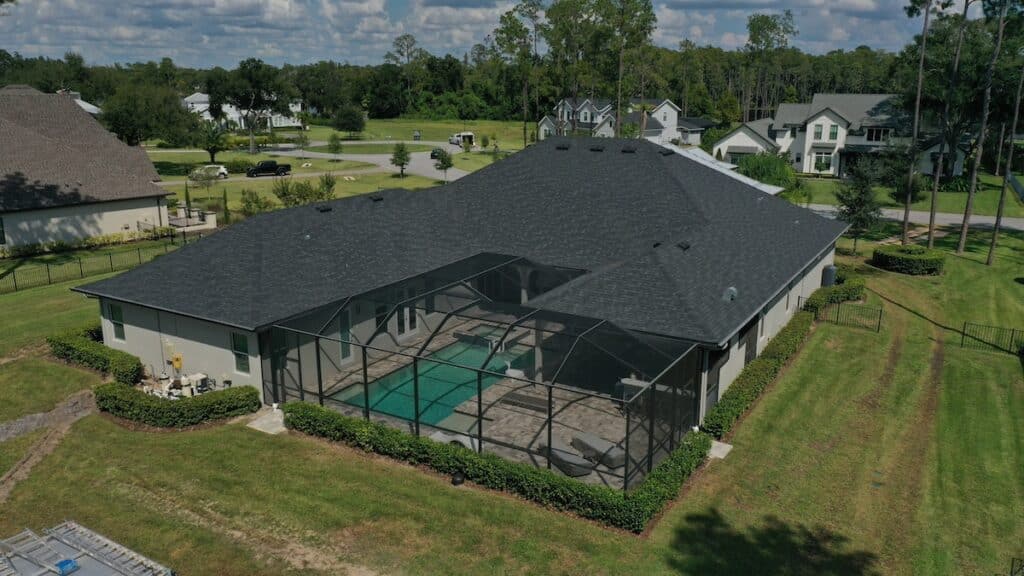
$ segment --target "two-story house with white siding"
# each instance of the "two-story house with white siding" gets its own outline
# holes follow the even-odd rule
[[[624,105],[621,123],[636,126],[640,136],[659,144],[665,144],[676,141],[684,145],[699,145],[703,131],[714,125],[713,121],[701,118],[680,116],[681,109],[669,99],[646,99],[632,98]],[[574,130],[578,134],[600,137],[615,137],[616,108],[614,101],[594,98],[582,98],[574,103],[572,99],[562,99],[555,107],[553,113],[542,118],[538,124],[537,139],[542,140],[550,136],[571,134]]]
[[[847,168],[858,156],[879,151],[892,143],[906,143],[908,136],[899,130],[907,125],[905,114],[895,94],[815,94],[811,103],[780,103],[774,118],[766,118],[742,124],[715,143],[713,153],[716,158],[735,163],[747,154],[770,153],[786,155],[796,172],[842,176]],[[938,148],[938,139],[925,140],[920,167],[921,174],[933,174]],[[952,175],[961,174],[967,150],[963,146],[957,148],[956,159],[952,164]]]

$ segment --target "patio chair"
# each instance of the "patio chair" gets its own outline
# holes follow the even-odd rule
[[[626,459],[626,454],[624,450],[613,443],[591,433],[584,432],[574,435],[571,445],[582,453],[584,457],[594,462],[599,462],[611,469],[622,467]]]
[[[464,434],[451,434],[441,431],[436,431],[429,435],[430,439],[440,443],[459,445],[473,451],[477,451],[478,444],[476,439]]]
[[[556,438],[551,441],[552,443],[550,454],[551,463],[562,472],[569,477],[581,477],[590,474],[595,465],[586,459],[565,444],[560,440]],[[541,443],[540,447],[543,455],[548,456],[548,451],[546,443]]]

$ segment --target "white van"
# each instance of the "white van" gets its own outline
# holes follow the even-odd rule
[[[462,132],[451,135],[449,139],[449,143],[453,145],[462,146],[467,142],[471,146],[475,145],[475,135],[471,132]]]

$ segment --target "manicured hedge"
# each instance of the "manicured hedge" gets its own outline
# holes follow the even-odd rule
[[[360,449],[417,465],[424,465],[446,476],[461,471],[468,480],[485,487],[515,494],[544,506],[573,513],[612,526],[639,533],[668,501],[676,496],[682,484],[705,460],[711,445],[710,436],[700,432],[687,434],[677,449],[654,469],[639,486],[628,493],[603,486],[590,485],[557,474],[549,470],[509,461],[489,453],[480,454],[462,447],[436,442],[424,437],[416,437],[382,424],[346,416],[314,404],[299,402],[284,404],[286,427],[308,434],[345,443]]]
[[[810,312],[803,311],[796,313],[786,326],[779,332],[760,355],[746,366],[721,396],[718,402],[705,416],[702,429],[716,438],[721,438],[730,431],[739,418],[745,413],[775,378],[787,360],[797,352],[809,333],[814,317]]]
[[[939,250],[929,249],[923,246],[915,245],[887,245],[876,248],[873,254],[872,264],[880,268],[891,271],[911,275],[937,275],[943,272],[945,260],[945,254]]]
[[[152,396],[134,387],[116,383],[109,383],[97,387],[95,391],[96,402],[99,409],[125,419],[155,427],[170,428],[180,428],[200,424],[204,422],[256,412],[262,406],[258,392],[254,387],[243,386],[210,392],[193,397],[174,400]]]
[[[66,361],[112,375],[116,381],[122,384],[133,384],[141,380],[144,370],[138,357],[108,347],[92,338],[95,334],[95,328],[90,327],[48,337],[47,341],[53,354]]]

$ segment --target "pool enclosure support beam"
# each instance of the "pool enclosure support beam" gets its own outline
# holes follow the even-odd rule
[[[331,315],[327,321],[323,323],[317,331],[316,330],[317,334],[322,334],[333,321],[340,315],[342,311],[346,309],[352,299],[351,297],[345,299],[335,312]]]
[[[478,441],[477,448],[478,453],[482,453],[483,433],[483,414],[482,391],[482,373],[477,370],[477,397],[478,401],[477,412],[478,419],[477,424]]]
[[[370,407],[368,385],[368,356],[366,347],[361,346],[362,368],[363,389],[364,397],[364,416],[366,420],[370,420]]]
[[[632,456],[630,448],[630,407],[627,403],[625,406],[625,440],[624,440],[626,455],[623,479],[623,492],[628,489],[630,463]]]
[[[655,383],[648,387],[649,403],[648,441],[647,460],[647,473],[651,472],[653,465],[654,437],[655,421]]]
[[[420,437],[420,419],[419,396],[419,381],[418,364],[419,358],[414,357],[413,362],[414,401],[414,424],[415,436]]]
[[[417,351],[416,356],[419,356],[423,354],[426,348],[434,339],[449,320],[459,312],[469,308],[481,302],[481,299],[476,299],[454,310],[447,312],[445,316]]]
[[[485,368],[488,364],[514,328],[538,312],[535,308],[528,313],[518,318],[508,326],[500,338],[489,353],[485,360],[481,363],[480,368]]]
[[[318,386],[318,401],[320,406],[323,406],[324,402],[324,395],[322,377],[321,354],[320,341],[320,337],[315,337],[314,341],[315,345],[317,378]]]
[[[552,446],[553,432],[552,428],[553,414],[553,388],[549,386],[548,389],[547,424],[547,468],[551,470],[552,464],[551,458],[552,450]]]
[[[607,321],[601,320],[581,333],[573,342],[568,351],[550,379],[553,382],[558,380],[559,375],[573,353],[580,340],[584,338],[589,333],[602,325]]]
[[[296,352],[298,367],[299,397],[300,401],[304,401],[304,388],[302,364],[301,343],[301,339],[299,334],[296,334]]]

